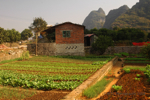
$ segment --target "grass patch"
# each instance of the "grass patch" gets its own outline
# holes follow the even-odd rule
[[[146,72],[144,71],[146,71],[146,67],[145,69],[146,65],[145,67],[137,66],[125,66],[123,69],[123,70],[130,69],[138,70]]]
[[[112,78],[108,80],[107,81],[105,76],[101,81],[98,82],[94,85],[87,89],[83,92],[83,96],[85,96],[89,98],[97,97],[106,87],[106,85],[110,83],[112,80]]]

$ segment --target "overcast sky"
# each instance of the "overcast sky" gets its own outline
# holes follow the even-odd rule
[[[105,12],[106,16],[110,10],[119,8],[121,6],[126,5],[130,8],[138,2],[140,1],[138,0],[0,0],[0,27],[4,28],[5,29],[11,29],[13,28],[20,32],[29,27],[33,21],[34,18],[37,17],[41,17],[50,25],[54,25],[57,23],[62,23],[68,21],[72,22],[73,23],[82,24],[87,15],[93,10],[97,10],[100,8],[102,8]]]

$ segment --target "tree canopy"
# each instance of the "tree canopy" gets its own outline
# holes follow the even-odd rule
[[[0,27],[0,44],[3,43],[3,39],[4,35],[3,33],[4,29]]]
[[[7,30],[9,34],[9,39],[11,40],[9,40],[11,43],[14,42],[21,40],[21,34],[17,31],[14,29],[10,30]]]
[[[41,31],[45,29],[46,29],[47,23],[45,20],[40,17],[41,18],[36,18],[32,21],[34,22],[29,26],[29,29],[35,32],[36,33]]]
[[[43,19],[40,17],[41,18],[36,18],[32,21],[34,22],[29,26],[29,28],[32,32],[33,30],[36,35],[36,56],[37,54],[37,34],[47,28],[47,22]]]
[[[108,36],[101,35],[97,37],[99,38],[95,41],[96,42],[92,44],[92,45],[93,50],[91,50],[95,52],[96,50],[99,54],[103,54],[107,48],[113,44],[112,38]]]
[[[2,44],[4,42],[10,42],[10,43],[18,41],[21,39],[21,34],[17,31],[14,29],[9,30],[5,30],[2,28],[0,28],[0,44]]]
[[[107,28],[95,29],[96,28],[89,30],[90,35],[91,34],[94,34],[98,36],[103,35],[103,36],[107,36],[111,37],[114,41],[125,40],[129,40],[135,42],[143,42],[145,37],[145,34],[143,30],[134,28],[121,28],[123,29],[119,28],[116,27],[114,30],[106,29]]]
[[[22,40],[26,40],[31,37],[33,36],[33,34],[30,29],[24,29],[21,33],[21,38]]]

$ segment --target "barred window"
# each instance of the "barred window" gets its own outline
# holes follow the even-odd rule
[[[63,31],[63,37],[70,37],[70,31]]]

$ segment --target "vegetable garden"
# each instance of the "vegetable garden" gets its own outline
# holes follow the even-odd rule
[[[125,65],[134,65],[147,66],[145,65],[150,64],[150,59],[146,58],[125,58]]]
[[[77,57],[73,58],[65,56],[63,57],[56,57],[38,56],[40,57],[35,57],[31,58],[28,60],[11,62],[2,64],[0,66],[0,84],[4,86],[9,86],[27,88],[31,88],[43,90],[50,90],[54,89],[63,90],[72,90],[82,83],[84,81],[90,76],[94,73],[110,60],[111,60],[111,58],[101,57]]]
[[[112,86],[111,90],[101,97],[95,100],[131,100],[148,100],[150,96],[150,65],[147,65],[150,63],[149,59],[145,58],[125,58],[125,66],[123,68],[123,73],[119,80],[116,84]],[[141,65],[143,66],[138,66]]]

